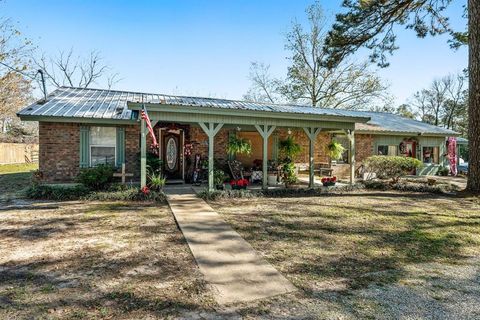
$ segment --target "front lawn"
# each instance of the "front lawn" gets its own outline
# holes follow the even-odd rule
[[[10,164],[0,165],[0,199],[8,195],[16,193],[21,190],[25,188],[30,184],[32,175],[32,171],[38,169],[38,163],[31,163],[29,164]]]
[[[129,319],[162,318],[196,310],[208,310],[214,303],[181,233],[178,229],[167,206],[151,206],[141,203],[105,202],[97,203],[65,202],[61,203],[38,203],[22,208],[0,206],[0,319]]]
[[[472,316],[475,308],[480,311],[480,302],[478,298],[468,309],[458,305],[480,294],[480,282],[478,277],[480,257],[480,202],[476,199],[449,198],[434,195],[392,192],[359,192],[346,194],[299,198],[266,198],[222,200],[212,203],[213,207],[258,251],[302,291],[294,297],[274,299],[243,311],[246,315],[255,316],[268,313],[274,316],[285,313],[308,317],[379,317],[396,318],[408,315],[417,318],[455,315]],[[424,295],[433,303],[418,306],[419,295]],[[423,310],[416,312],[416,308],[433,308],[442,314],[438,314]]]

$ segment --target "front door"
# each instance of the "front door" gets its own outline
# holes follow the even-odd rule
[[[168,132],[162,136],[163,148],[163,155],[162,159],[164,159],[163,164],[164,174],[167,179],[181,179],[182,177],[180,162],[180,135],[175,133]]]

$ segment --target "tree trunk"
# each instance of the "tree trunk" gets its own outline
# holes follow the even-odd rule
[[[468,114],[469,118],[468,127],[469,149],[469,163],[467,189],[472,192],[480,193],[480,0],[468,0],[469,32],[469,103]]]

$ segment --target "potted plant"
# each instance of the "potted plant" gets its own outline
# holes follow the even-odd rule
[[[232,156],[239,154],[244,154],[248,155],[251,153],[252,149],[251,143],[248,139],[240,138],[234,135],[230,135],[228,143],[226,148],[227,153]]]
[[[166,181],[166,178],[161,175],[163,174],[159,173],[155,173],[153,172],[147,176],[149,181],[148,185],[149,185],[151,190],[160,191],[162,190],[165,185]]]
[[[297,181],[296,171],[295,170],[294,157],[300,153],[301,149],[300,145],[294,141],[293,137],[289,136],[284,140],[279,141],[279,150],[281,155],[283,159],[281,163],[282,180],[284,183],[286,188],[293,184]]]
[[[224,190],[224,182],[226,178],[226,175],[224,171],[219,169],[215,169],[214,172],[214,183],[217,190]]]
[[[341,159],[345,149],[340,143],[334,140],[332,140],[327,146],[327,155],[329,156],[330,160],[337,160]]]
[[[230,181],[230,184],[233,190],[237,190],[246,189],[249,183],[247,179],[243,178],[241,179],[235,179]]]
[[[338,177],[334,176],[332,177],[324,177],[321,179],[322,185],[326,187],[333,186],[336,184],[337,178]]]

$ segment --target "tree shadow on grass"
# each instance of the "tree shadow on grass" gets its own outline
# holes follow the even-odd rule
[[[15,217],[9,217],[2,221],[1,242],[16,243],[15,252],[11,252],[11,258],[0,264],[0,318],[7,313],[11,317],[26,318],[55,317],[59,311],[58,317],[97,318],[115,318],[128,316],[132,318],[163,317],[174,315],[183,310],[206,310],[214,303],[183,239],[168,211],[159,208],[155,211],[132,210],[128,211],[96,207],[87,214],[88,206],[78,207],[71,206],[69,210],[51,214],[43,213],[38,217],[33,215],[27,220],[23,218],[23,226]],[[44,232],[41,236],[36,233],[40,230]],[[35,250],[38,246],[43,247],[41,251]],[[21,234],[29,234],[27,239]],[[59,254],[55,244],[58,244]]]
[[[479,240],[473,240],[468,233],[480,229],[480,220],[475,220],[470,216],[453,216],[443,217],[422,212],[396,211],[386,208],[367,207],[345,201],[340,204],[326,204],[305,199],[299,203],[308,208],[315,206],[319,209],[299,213],[294,207],[299,204],[275,203],[283,209],[275,208],[267,214],[257,213],[230,214],[225,216],[234,226],[237,231],[258,250],[263,252],[289,276],[294,280],[296,285],[311,293],[316,290],[312,284],[333,279],[342,279],[346,284],[344,291],[366,287],[372,284],[385,284],[398,281],[404,273],[404,268],[407,264],[439,261],[449,263],[461,262],[469,258],[462,249]],[[359,215],[344,215],[345,211],[357,211]],[[363,224],[362,214],[369,215]]]
[[[18,173],[4,173],[0,174],[0,195],[3,194],[16,192],[21,190],[26,187],[30,184],[31,180],[32,172],[20,172]]]

